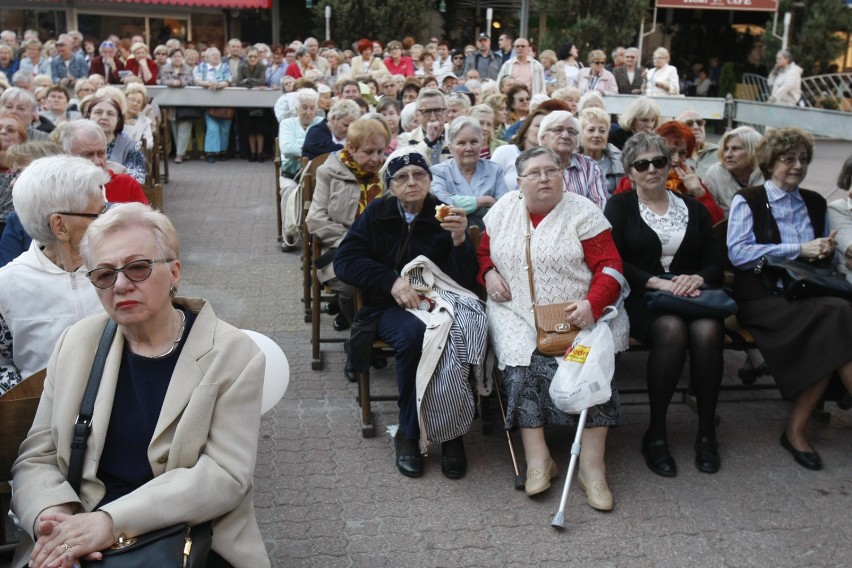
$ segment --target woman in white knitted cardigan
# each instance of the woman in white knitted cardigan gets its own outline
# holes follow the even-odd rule
[[[506,429],[520,428],[527,465],[526,493],[531,496],[547,490],[558,473],[545,441],[543,426],[547,424],[576,425],[576,418],[556,408],[549,397],[549,386],[557,368],[557,358],[542,355],[537,350],[527,264],[531,264],[537,304],[575,302],[565,312],[566,322],[583,329],[594,324],[606,306],[615,303],[621,292],[621,262],[610,233],[610,226],[599,209],[590,200],[563,190],[561,159],[550,149],[539,147],[523,152],[516,161],[520,191],[506,193],[485,216],[486,229],[479,248],[480,280],[488,292],[487,312],[492,343],[505,377],[508,405]],[[614,388],[610,402],[590,409],[582,440],[579,480],[592,507],[601,510],[612,510],[614,500],[605,480],[604,453],[608,427],[621,424],[620,404],[617,392]],[[627,348],[628,326],[626,315],[621,313],[611,322],[616,352]],[[526,262],[528,240],[532,262]]]

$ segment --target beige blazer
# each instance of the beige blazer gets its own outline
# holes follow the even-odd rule
[[[198,314],[177,362],[147,454],[155,478],[149,483],[101,508],[113,518],[116,539],[121,535],[131,537],[180,522],[195,524],[213,519],[213,549],[235,567],[265,567],[270,565],[253,509],[253,476],[257,448],[265,357],[252,340],[243,332],[217,319],[211,307],[201,299],[178,298],[174,301]],[[50,359],[44,392],[32,427],[13,468],[14,492],[11,506],[20,518],[25,532],[15,558],[28,558],[36,517],[47,507],[69,503],[77,505],[79,512],[91,512],[105,495],[105,488],[96,475],[110,417],[124,343],[123,334],[117,333],[109,352],[97,398],[79,498],[66,481],[74,425],[97,346],[106,322],[105,314],[84,319],[63,332]]]

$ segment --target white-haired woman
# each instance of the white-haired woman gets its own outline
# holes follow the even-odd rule
[[[148,48],[144,43],[138,42],[131,46],[131,51],[134,57],[128,60],[125,64],[125,70],[141,78],[146,85],[155,85],[158,77],[158,67],[156,62],[150,58]]]
[[[337,151],[343,148],[346,139],[348,126],[362,115],[361,107],[350,99],[340,99],[330,108],[326,120],[321,120],[319,124],[308,132],[304,140],[302,151],[302,156],[312,159],[320,155]]]
[[[763,184],[764,180],[763,175],[757,163],[757,148],[764,136],[748,126],[742,126],[725,133],[720,142],[717,152],[719,162],[711,166],[702,180],[708,189],[714,196],[718,205],[723,209],[727,218],[731,202],[735,194],[742,189]]]
[[[316,90],[305,88],[297,91],[295,95],[297,116],[283,119],[280,123],[278,136],[282,162],[281,167],[282,174],[291,178],[298,170],[304,142],[308,129],[321,122],[322,118],[317,116],[317,105],[319,96]]]
[[[564,191],[572,192],[587,198],[593,202],[602,211],[609,197],[605,185],[603,173],[596,160],[579,153],[580,137],[580,122],[567,111],[554,111],[546,116],[541,122],[538,133],[539,144],[556,152],[559,156],[564,169]]]
[[[124,115],[124,127],[122,132],[132,140],[145,145],[148,150],[153,149],[153,134],[152,129],[156,128],[151,119],[143,113],[147,105],[147,90],[143,84],[133,83],[127,86],[125,90],[126,108]]]
[[[669,51],[662,47],[658,47],[653,53],[653,67],[644,71],[645,81],[645,94],[648,96],[674,96],[679,94],[680,90],[677,69],[673,66],[669,64],[670,58]]]
[[[610,115],[601,108],[589,106],[580,113],[581,137],[581,145],[583,149],[583,154],[597,161],[603,174],[606,192],[610,195],[614,193],[619,182],[625,174],[621,158],[621,151],[608,141],[611,123]]]
[[[79,250],[80,241],[88,225],[106,209],[102,186],[110,180],[107,173],[87,160],[68,156],[55,156],[36,160],[20,174],[13,191],[14,206],[23,227],[33,240],[28,250],[0,270],[0,394],[28,376],[44,368],[57,341],[65,328],[81,319],[103,311],[92,286],[85,277],[86,269]]]
[[[79,321],[59,338],[48,366],[44,391],[35,420],[12,471],[15,491],[11,507],[22,521],[23,533],[13,565],[37,568],[80,565],[80,559],[96,560],[120,538],[130,539],[181,523],[212,532],[212,544],[204,566],[270,566],[252,504],[254,466],[258,439],[265,356],[246,334],[218,319],[206,300],[176,296],[181,278],[179,238],[172,223],[162,214],[136,203],[117,205],[87,229],[80,249],[91,270],[86,273],[106,314]],[[94,405],[93,423],[76,488],[68,479],[73,429],[98,345],[105,334],[109,347]]]
[[[232,77],[229,64],[222,61],[220,51],[216,48],[211,47],[206,50],[205,55],[206,61],[199,64],[195,70],[194,75],[195,85],[215,91],[228,87],[232,81]],[[217,113],[217,117],[212,115],[213,109],[209,109],[205,114],[205,121],[206,129],[204,141],[204,147],[207,163],[213,163],[217,157],[221,161],[225,159],[225,152],[227,148],[232,118],[226,118],[227,114]]]
[[[643,131],[650,134],[654,134],[661,123],[661,113],[658,104],[648,97],[640,96],[631,101],[625,110],[619,117],[618,121],[619,129],[612,133],[610,141],[621,151],[627,141],[633,134]]]
[[[482,219],[488,211],[508,190],[499,164],[479,157],[483,139],[482,130],[477,119],[465,115],[455,119],[447,129],[447,138],[452,158],[431,168],[432,176],[431,191],[439,200],[464,210],[467,216],[468,224],[483,227]]]

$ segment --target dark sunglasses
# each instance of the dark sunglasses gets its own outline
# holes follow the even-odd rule
[[[639,172],[646,172],[652,164],[657,171],[663,168],[670,162],[665,156],[660,156],[649,160],[644,159],[635,161],[631,164],[634,169]]]

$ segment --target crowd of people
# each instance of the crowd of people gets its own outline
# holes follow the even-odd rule
[[[352,329],[345,372],[350,381],[370,369],[373,337],[383,339],[395,350],[399,413],[395,461],[400,474],[421,476],[431,444],[441,443],[441,472],[450,479],[463,478],[468,468],[463,439],[474,418],[482,366],[490,345],[501,368],[508,406],[504,427],[520,430],[527,465],[526,494],[545,492],[558,472],[545,441],[544,426],[575,424],[578,420],[555,406],[548,392],[559,361],[538,351],[533,306],[566,302],[564,324],[588,330],[614,305],[619,313],[609,321],[616,353],[626,350],[630,335],[648,347],[649,422],[640,450],[650,471],[668,478],[678,473],[669,449],[666,414],[687,357],[698,408],[694,466],[711,475],[722,467],[714,419],[723,370],[724,320],[650,308],[645,293],[659,290],[690,299],[723,284],[723,270],[732,270],[740,321],[754,336],[760,349],[749,352],[748,373],[770,373],[794,407],[779,442],[804,468],[821,469],[822,460],[807,438],[808,419],[833,379],[852,391],[852,352],[842,339],[852,333],[852,306],[847,300],[818,297],[789,301],[753,272],[764,255],[805,260],[852,275],[852,158],[845,165],[838,184],[849,196],[830,204],[802,186],[814,153],[813,137],[794,127],[759,132],[746,126],[727,131],[717,146],[707,140],[705,119],[693,109],[672,116],[665,100],[685,90],[666,48],[655,49],[651,66],[642,68],[638,49],[593,50],[583,56],[572,42],[537,54],[529,39],[502,34],[496,51],[485,33],[463,49],[437,39],[426,44],[363,39],[346,51],[313,39],[269,46],[232,40],[220,49],[172,40],[152,48],[138,38],[89,41],[73,32],[45,43],[28,33],[20,44],[3,31],[0,66],[0,394],[47,366],[46,398],[16,466],[14,508],[26,534],[20,565],[44,566],[96,557],[119,533],[134,537],[191,511],[193,520],[216,519],[211,566],[268,565],[251,508],[251,477],[257,434],[262,358],[252,344],[216,317],[206,301],[177,297],[181,268],[177,233],[168,218],[145,207],[146,158],[162,115],[145,86],[273,89],[283,92],[273,108],[169,108],[166,116],[175,138],[175,163],[202,156],[209,164],[239,153],[251,162],[264,162],[277,133],[282,189],[295,188],[304,161],[323,158],[305,225],[322,244],[318,275],[337,293],[334,329]],[[108,318],[119,324],[104,374],[111,417],[96,435],[105,455],[98,468],[85,470],[79,493],[63,483],[77,401],[89,374],[87,368]],[[609,429],[623,424],[616,385],[609,401],[591,408],[584,429],[578,479],[592,508],[611,511],[615,501],[606,480],[605,451]],[[797,72],[789,52],[778,52],[778,103],[793,99],[789,86]],[[606,96],[618,93],[638,95],[615,121],[606,108]],[[156,516],[147,511],[151,499],[170,504]],[[354,289],[364,291],[364,308],[355,311]],[[182,443],[180,455],[165,455],[172,440]],[[726,243],[717,242],[718,224],[727,223]],[[468,228],[482,230],[477,249]],[[185,419],[203,427],[181,429]],[[210,498],[210,485],[226,489]]]

